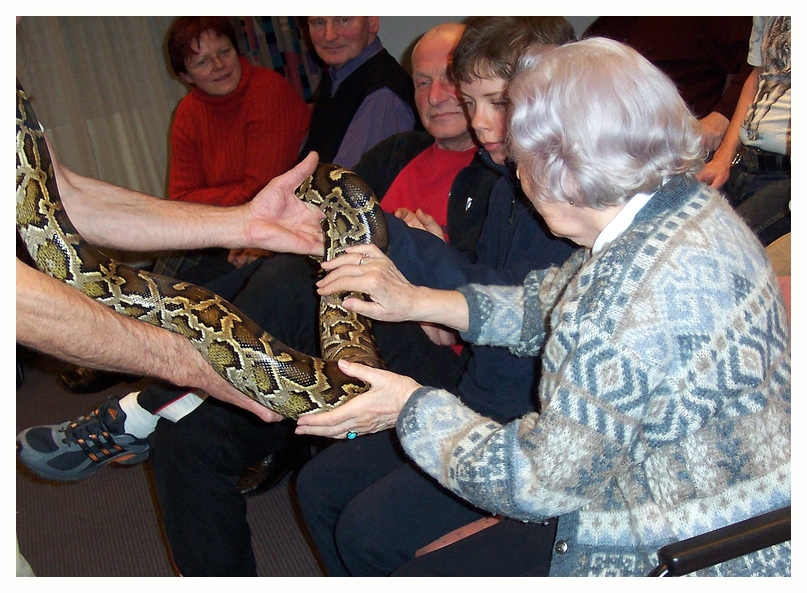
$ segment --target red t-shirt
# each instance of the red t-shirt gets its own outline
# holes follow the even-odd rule
[[[397,208],[404,207],[414,212],[419,208],[433,217],[446,233],[447,219],[448,199],[452,184],[459,171],[468,166],[478,150],[474,147],[465,151],[454,151],[437,148],[436,144],[432,144],[404,167],[395,179],[381,201],[381,206],[386,212],[393,213]]]
[[[397,208],[404,207],[414,212],[419,208],[433,217],[442,228],[447,242],[451,243],[447,233],[447,215],[449,194],[453,183],[459,171],[468,166],[478,149],[473,147],[465,151],[454,151],[437,148],[436,144],[432,144],[404,167],[395,179],[381,201],[381,206],[386,212],[393,213]],[[462,344],[455,344],[452,349],[459,355],[462,349]]]

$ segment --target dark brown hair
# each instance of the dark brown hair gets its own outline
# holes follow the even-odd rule
[[[169,30],[167,40],[167,49],[171,65],[175,74],[179,75],[186,72],[186,61],[195,56],[197,52],[192,48],[193,44],[198,44],[201,34],[211,30],[216,36],[227,36],[238,54],[238,47],[236,34],[230,17],[190,17],[186,16],[177,18],[172,24]]]
[[[452,59],[451,75],[455,82],[470,82],[476,78],[487,78],[495,76],[508,81],[513,77],[520,56],[531,44],[562,45],[576,39],[572,25],[563,17],[521,16],[517,17],[473,17],[467,20],[467,26],[453,52]]]

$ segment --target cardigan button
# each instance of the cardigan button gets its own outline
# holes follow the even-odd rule
[[[555,551],[559,554],[565,554],[568,550],[568,543],[562,540],[558,540],[555,545]]]

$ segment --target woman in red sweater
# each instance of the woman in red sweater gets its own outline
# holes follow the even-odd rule
[[[168,38],[168,51],[172,67],[177,75],[191,85],[191,90],[178,105],[171,133],[170,199],[222,205],[237,205],[248,201],[273,178],[285,172],[295,164],[301,144],[308,130],[310,111],[300,95],[284,77],[272,70],[251,65],[245,58],[238,56],[234,30],[228,17],[181,17],[172,25]]]
[[[237,205],[248,201],[273,178],[287,171],[296,163],[299,149],[308,131],[310,111],[300,95],[285,78],[273,70],[251,65],[246,59],[238,55],[234,29],[228,17],[180,17],[172,25],[168,34],[167,48],[173,71],[191,86],[190,92],[178,104],[171,133],[171,158],[169,184],[169,199],[228,206]],[[254,259],[254,254],[240,250],[228,254],[228,261],[237,267]],[[161,272],[174,276],[183,277],[190,263],[184,257],[181,265],[170,265]],[[192,281],[202,282],[217,274],[207,262],[201,276],[193,274]],[[194,263],[202,264],[206,257]]]

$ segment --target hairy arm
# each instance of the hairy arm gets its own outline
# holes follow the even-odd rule
[[[310,254],[322,254],[320,221],[321,211],[296,199],[294,190],[316,168],[317,154],[313,154],[289,172],[272,180],[250,203],[235,207],[218,207],[159,199],[74,173],[53,159],[54,169],[61,197],[70,218],[85,239],[96,245],[131,251],[194,249],[211,247],[238,248],[259,248],[271,251]]]
[[[268,422],[280,419],[278,415],[243,395],[218,375],[188,340],[179,335],[121,315],[93,300],[76,290],[16,260],[16,342],[79,365],[159,378],[179,386],[203,389],[212,396],[251,411]]]
[[[755,66],[744,85],[734,113],[723,138],[711,161],[706,164],[704,168],[697,176],[699,180],[717,189],[721,188],[728,180],[732,163],[741,143],[739,134],[741,126],[750,105],[756,94],[761,68]]]

